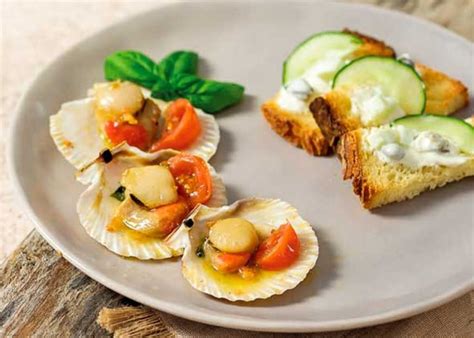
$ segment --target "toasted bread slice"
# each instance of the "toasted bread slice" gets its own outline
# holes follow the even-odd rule
[[[353,130],[364,127],[359,117],[355,116],[351,114],[351,102],[349,97],[341,91],[334,90],[327,93],[322,97],[316,97],[310,105],[310,109],[323,134],[327,139],[330,146],[334,147],[341,136],[346,133]],[[426,105],[425,112],[430,114],[443,115],[449,115],[460,109],[468,105],[468,95],[467,88],[459,81],[451,78],[444,74],[421,64],[417,64],[416,69],[424,81],[426,90]]]
[[[371,209],[387,204],[410,199],[427,190],[431,190],[445,185],[450,182],[457,181],[469,176],[474,176],[474,156],[463,164],[455,167],[435,166],[430,166],[414,169],[399,163],[383,163],[375,154],[365,151],[363,147],[363,129],[359,129],[344,134],[340,140],[337,151],[343,165],[343,179],[352,179],[353,191],[359,198],[364,208]]]
[[[289,142],[297,147],[302,148],[308,153],[312,155],[320,155],[320,156],[328,154],[330,149],[329,144],[323,135],[320,129],[316,123],[313,117],[310,113],[295,113],[282,109],[275,100],[269,100],[262,105],[261,109],[265,118],[275,132]]]
[[[459,81],[450,77],[443,73],[421,64],[416,64],[415,68],[422,78],[425,84],[426,92],[426,103],[425,112],[430,114],[449,115],[467,106],[469,101],[468,92],[467,88]]]
[[[266,102],[261,107],[262,113],[273,130],[279,135],[292,144],[307,151],[309,154],[321,156],[330,154],[332,150],[310,112],[309,109],[304,112],[295,113],[283,109],[276,103],[276,96]],[[362,39],[364,43],[355,51],[351,57],[353,59],[367,55],[395,56],[394,50],[384,42],[348,29],[342,31],[356,35]],[[307,103],[309,107],[311,99]]]

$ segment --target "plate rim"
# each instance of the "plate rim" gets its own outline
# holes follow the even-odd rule
[[[124,296],[161,311],[186,319],[206,324],[241,330],[272,332],[311,332],[334,331],[353,329],[391,322],[413,316],[440,306],[474,289],[474,277],[435,297],[396,309],[387,311],[374,315],[343,319],[315,322],[288,320],[290,321],[274,321],[270,319],[253,319],[249,316],[234,318],[209,313],[203,314],[197,310],[189,310],[183,305],[151,298],[146,295],[108,277],[92,265],[86,264],[69,252],[61,242],[56,240],[52,234],[35,213],[27,198],[26,192],[21,185],[19,178],[15,170],[15,132],[18,128],[21,114],[28,101],[28,97],[31,90],[42,76],[61,59],[78,47],[98,35],[104,34],[108,31],[153,12],[169,7],[179,6],[188,1],[179,0],[174,2],[166,2],[155,5],[148,9],[114,22],[99,30],[93,32],[71,46],[50,61],[35,74],[23,91],[15,109],[7,135],[6,146],[6,167],[15,198],[42,237],[69,262],[85,274],[106,287]],[[320,1],[316,2],[331,6],[348,7],[362,7],[369,11],[374,11],[412,21],[437,31],[474,49],[474,43],[463,37],[433,22],[398,11],[379,7],[370,4]],[[212,2],[217,6],[227,6],[226,2]],[[250,3],[250,1],[242,1],[241,4]],[[260,5],[264,2],[256,2]]]

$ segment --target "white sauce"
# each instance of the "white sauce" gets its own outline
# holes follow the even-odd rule
[[[376,126],[388,123],[399,117],[406,116],[405,112],[400,107],[395,99],[389,96],[384,95],[382,89],[378,86],[361,86],[353,89],[350,95],[351,101],[351,110],[352,114],[359,116],[364,126]]]
[[[316,62],[299,78],[292,81],[281,88],[277,98],[277,104],[284,109],[296,113],[301,113],[308,112],[308,97],[313,94],[319,96],[331,90],[332,80],[337,71],[347,62],[346,58],[354,49],[348,49],[346,50],[328,51],[324,57]]]
[[[282,87],[279,92],[276,101],[279,106],[283,109],[295,113],[304,113],[307,109],[307,105],[305,100],[300,99],[301,96],[297,96],[290,92],[286,88]]]
[[[418,131],[397,125],[398,126],[385,126],[364,131],[365,146],[369,151],[373,151],[380,160],[387,163],[401,163],[412,168],[419,168],[425,166],[443,165],[444,166],[455,166],[463,164],[469,159],[469,155],[461,153],[458,147],[449,139],[437,133],[429,131],[418,132]]]

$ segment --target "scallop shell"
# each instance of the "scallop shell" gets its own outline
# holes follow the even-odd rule
[[[107,146],[100,134],[99,127],[97,124],[93,108],[93,99],[90,97],[84,99],[63,103],[58,113],[50,117],[50,133],[58,149],[65,158],[77,169],[81,169],[94,161],[97,157]],[[215,154],[220,138],[219,128],[214,116],[206,113],[199,109],[195,109],[202,126],[202,132],[199,138],[185,151],[194,155],[198,155],[207,161]],[[159,100],[153,99],[163,112],[169,103]],[[144,96],[149,97],[150,93],[147,89],[143,89]],[[164,118],[162,115],[160,123],[161,126]]]
[[[306,221],[299,216],[296,209],[287,203],[280,200],[251,198],[238,201],[231,205],[218,208],[211,208],[203,206],[196,210],[190,217],[194,219],[194,224],[189,233],[189,243],[185,249],[182,260],[182,273],[191,286],[200,291],[218,298],[222,298],[232,301],[252,301],[256,299],[263,299],[280,294],[295,287],[304,280],[308,273],[315,265],[319,251],[317,238],[313,229]],[[214,270],[206,258],[199,258],[196,254],[196,250],[208,234],[208,227],[206,223],[229,217],[241,217],[253,223],[260,237],[264,238],[270,235],[271,230],[288,221],[292,224],[299,238],[301,245],[300,255],[296,262],[286,269],[279,271],[259,271],[255,279],[245,280],[236,274],[223,274]]]
[[[50,133],[58,149],[65,158],[69,162],[77,169],[81,169],[95,160],[100,152],[105,148],[105,146],[95,122],[96,121],[93,109],[93,100],[90,98],[63,103],[58,113],[50,117]]]
[[[79,174],[78,180],[91,185],[80,195],[77,205],[77,210],[80,221],[88,234],[111,251],[122,256],[133,257],[144,260],[149,259],[163,259],[183,254],[184,246],[188,241],[187,236],[188,228],[183,225],[179,226],[176,231],[166,238],[162,239],[147,237],[125,227],[118,231],[109,231],[105,228],[110,222],[120,202],[110,195],[118,188],[122,173],[128,168],[155,163],[165,160],[179,153],[171,150],[165,150],[153,153],[143,153],[135,148],[124,143],[112,150],[113,157],[112,161],[106,164],[99,158]],[[209,166],[212,178],[213,192],[211,200],[206,204],[213,207],[221,206],[227,203],[224,184],[213,168]]]

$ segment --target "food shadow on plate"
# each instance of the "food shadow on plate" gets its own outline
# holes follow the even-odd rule
[[[232,155],[235,150],[235,141],[230,131],[225,128],[220,127],[220,139],[217,151],[214,156],[210,160],[210,164],[216,169],[217,173],[221,172],[226,165],[230,164],[232,157]]]
[[[235,302],[231,302],[226,300],[218,300],[229,304],[248,307],[279,307],[303,302],[312,297],[318,297],[318,294],[331,286],[338,277],[339,262],[337,253],[332,243],[327,239],[323,230],[320,227],[316,232],[319,244],[319,256],[315,266],[308,274],[306,278],[298,285],[294,289],[288,290],[281,295],[275,295],[266,299],[259,299],[254,301],[248,302],[239,301]],[[208,296],[211,299],[216,300],[214,297]]]
[[[245,197],[237,187],[233,185],[229,185],[224,182],[226,189],[226,194],[228,202],[227,205],[229,205],[237,201],[238,200],[242,199]]]
[[[228,117],[237,116],[241,117],[249,114],[259,114],[260,110],[258,106],[259,105],[259,101],[256,95],[248,94],[249,93],[244,93],[243,97],[240,102],[233,106],[225,109],[221,112],[216,115],[218,123],[220,119],[224,119]]]
[[[205,58],[202,57],[202,55],[199,55],[198,64],[198,68],[197,72],[198,76],[199,76],[206,79],[211,78],[213,78],[212,69],[211,63]]]
[[[450,183],[444,186],[431,191],[426,191],[412,199],[383,206],[372,210],[371,213],[384,217],[412,217],[415,213],[425,212],[431,208],[440,208],[448,199],[456,197],[458,195],[472,195],[472,191],[474,190],[474,177],[468,177],[459,181]]]
[[[218,173],[221,172],[226,165],[231,165],[232,156],[236,148],[236,141],[229,128],[227,128],[218,121],[227,117],[232,117],[232,115],[241,115],[252,112],[253,107],[257,102],[256,96],[245,94],[244,97],[240,103],[221,112],[216,117],[218,124],[219,122],[220,139],[216,154],[211,158],[210,163]]]

